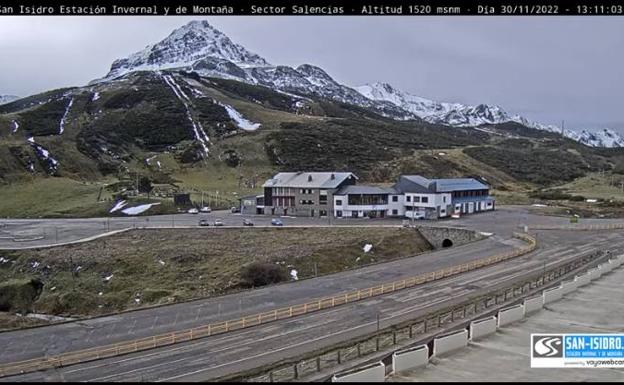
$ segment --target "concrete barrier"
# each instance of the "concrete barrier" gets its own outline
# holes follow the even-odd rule
[[[563,295],[561,287],[551,289],[543,291],[543,303],[546,304],[553,302],[562,298]]]
[[[590,276],[590,280],[592,280],[592,281],[597,279],[600,278],[601,274],[601,271],[597,268],[595,268],[588,271],[588,272]]]
[[[427,345],[422,345],[397,351],[393,353],[392,366],[393,364],[393,372],[396,373],[417,368],[426,366],[429,359],[429,349]]]
[[[465,329],[457,332],[443,337],[438,338],[434,338],[433,353],[434,356],[439,356],[447,353],[467,346],[468,338],[468,331]]]
[[[589,284],[591,282],[591,278],[589,273],[586,273],[579,276],[577,275],[575,278],[577,282],[579,287],[582,286]]]
[[[347,371],[333,375],[332,382],[385,382],[385,365],[381,362],[377,363],[371,364],[363,367],[357,368]]]
[[[523,301],[524,313],[525,315],[533,312],[541,310],[543,307],[544,301],[544,297],[542,296],[536,296],[538,297],[528,298]]]
[[[512,307],[500,310],[497,317],[498,323],[498,327],[504,326],[520,320],[524,317],[524,307],[520,304],[519,304]]]
[[[614,268],[615,267],[613,261],[612,263],[612,259],[609,259],[608,262],[603,265],[605,270],[605,272],[611,272]]]
[[[470,324],[470,340],[473,341],[495,333],[497,328],[497,320],[495,316],[492,316],[489,318],[472,321]]]
[[[570,281],[568,281],[562,282],[561,286],[563,295],[570,293],[574,291],[579,287],[578,282],[577,282],[574,280]]]

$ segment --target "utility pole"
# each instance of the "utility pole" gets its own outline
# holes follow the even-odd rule
[[[136,177],[136,187],[137,197],[139,194],[139,176],[138,171],[135,171]]]

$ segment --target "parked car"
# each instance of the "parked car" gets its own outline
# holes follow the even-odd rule
[[[272,219],[271,222],[272,225],[275,226],[283,226],[283,224],[281,220],[277,219]]]
[[[254,223],[249,219],[244,219],[243,222],[243,226],[254,226]]]
[[[214,226],[224,226],[224,224],[222,220],[220,219],[216,219],[214,222]]]
[[[238,207],[231,207],[231,213],[240,213],[240,208]]]
[[[188,213],[191,214],[198,214],[199,212],[200,211],[196,208],[192,208],[188,210]]]
[[[206,206],[205,206],[200,209],[200,212],[207,213],[211,213],[211,208]]]
[[[200,219],[199,222],[199,226],[209,226],[210,224],[209,225],[209,220],[207,219]]]

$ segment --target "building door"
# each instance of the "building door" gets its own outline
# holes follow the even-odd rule
[[[314,217],[315,215],[315,210],[313,209],[311,209],[310,214],[311,217]]]
[[[469,202],[468,205],[468,213],[473,213],[474,211],[474,202]]]

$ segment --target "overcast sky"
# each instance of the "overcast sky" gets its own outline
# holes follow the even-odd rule
[[[272,63],[293,66],[308,63],[320,66],[339,82],[353,86],[380,80],[410,93],[440,101],[497,104],[506,110],[540,122],[560,125],[565,119],[567,128],[588,128],[611,127],[624,132],[623,100],[624,96],[624,24],[619,17],[291,17],[230,16],[226,17],[22,17],[2,16],[0,20],[0,93],[24,96],[58,87],[82,85],[107,73],[113,60],[128,55],[164,38],[174,29],[194,19],[205,19],[238,43]]]

